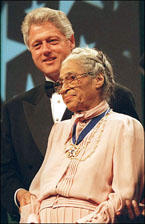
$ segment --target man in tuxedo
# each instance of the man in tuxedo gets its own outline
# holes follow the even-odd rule
[[[28,190],[31,182],[41,165],[43,161],[47,146],[48,137],[53,123],[70,118],[72,113],[66,109],[61,97],[54,92],[54,82],[58,79],[60,67],[62,62],[75,46],[74,33],[71,24],[66,16],[63,12],[46,8],[41,8],[32,11],[26,15],[22,24],[22,31],[25,43],[31,53],[34,62],[36,66],[45,76],[46,82],[12,99],[3,106],[2,121],[1,156],[1,196],[2,204],[12,216],[15,220],[19,220],[19,205],[23,206],[30,203],[30,193]],[[115,111],[128,114],[138,119],[138,118],[134,105],[134,101],[131,92],[126,88],[118,84],[116,84],[114,95],[110,104]]]

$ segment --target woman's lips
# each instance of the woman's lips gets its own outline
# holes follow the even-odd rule
[[[66,103],[70,101],[74,96],[75,95],[69,95],[64,97],[64,102]]]

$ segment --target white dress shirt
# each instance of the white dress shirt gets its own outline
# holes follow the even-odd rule
[[[56,123],[60,121],[61,121],[62,118],[65,110],[66,108],[66,107],[65,103],[64,103],[61,95],[57,93],[53,93],[51,99],[50,97],[51,105],[52,115],[54,123]],[[49,81],[54,82],[54,81],[47,77],[46,76],[46,81]]]

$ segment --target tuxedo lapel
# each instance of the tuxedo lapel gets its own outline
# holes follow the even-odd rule
[[[23,101],[23,105],[26,118],[30,131],[33,137],[34,141],[39,149],[44,156],[47,148],[48,137],[53,124],[53,120],[51,111],[51,107],[50,100],[46,95],[44,89],[39,89],[39,90],[35,96],[36,97],[32,97],[31,100]]]
[[[73,113],[74,112],[72,112],[66,108],[66,109],[62,118],[62,121],[68,119],[70,119],[72,117]]]

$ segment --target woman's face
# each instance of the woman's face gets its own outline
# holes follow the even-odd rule
[[[81,75],[84,74],[84,70],[79,66],[79,62],[75,60],[68,60],[62,67],[60,71],[60,75],[59,79],[63,84],[59,94],[61,94],[66,105],[68,109],[74,112],[77,112],[89,110],[96,106],[100,103],[100,98],[99,96],[100,90],[97,89],[97,80],[96,78],[92,78],[88,75],[89,76],[85,76]],[[72,78],[77,77],[77,79],[75,79],[71,82],[69,79],[70,75]]]

